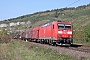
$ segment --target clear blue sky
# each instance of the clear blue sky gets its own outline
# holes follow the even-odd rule
[[[28,14],[32,14],[36,12],[50,10],[59,8],[63,8],[75,2],[75,1],[79,1],[78,2],[68,7],[75,7],[88,4],[90,3],[90,0],[78,0],[80,1],[76,0],[0,0],[0,20],[3,20],[11,18],[16,18],[16,17]]]

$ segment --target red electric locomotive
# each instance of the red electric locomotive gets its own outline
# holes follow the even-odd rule
[[[58,44],[62,43],[60,44],[69,44],[73,43],[73,36],[72,23],[70,22],[65,22],[57,21],[53,21],[55,22],[48,23],[44,25],[40,26],[39,33],[39,40],[41,40],[41,42],[52,44],[53,45]]]

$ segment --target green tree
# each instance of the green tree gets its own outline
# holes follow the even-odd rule
[[[7,30],[6,30],[3,28],[2,27],[1,34],[2,35],[7,35]]]
[[[6,31],[3,27],[2,30],[0,32],[0,43],[9,43],[11,40],[10,36],[7,34],[7,29]]]

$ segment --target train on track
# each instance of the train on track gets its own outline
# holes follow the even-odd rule
[[[20,33],[19,36],[20,39],[27,41],[31,41],[38,42],[43,44],[46,43],[51,45],[62,44],[72,44],[73,42],[73,33],[72,22],[63,22],[59,20],[55,21],[39,26],[36,27],[25,31]]]

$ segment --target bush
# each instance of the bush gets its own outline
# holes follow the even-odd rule
[[[0,43],[7,43],[11,42],[11,38],[7,35],[3,35],[5,36],[1,36],[0,39]]]
[[[10,36],[8,35],[6,30],[3,28],[2,29],[0,32],[0,43],[9,43],[11,40]]]
[[[85,38],[86,42],[90,42],[90,25],[88,25],[87,27],[86,25],[85,32]]]

